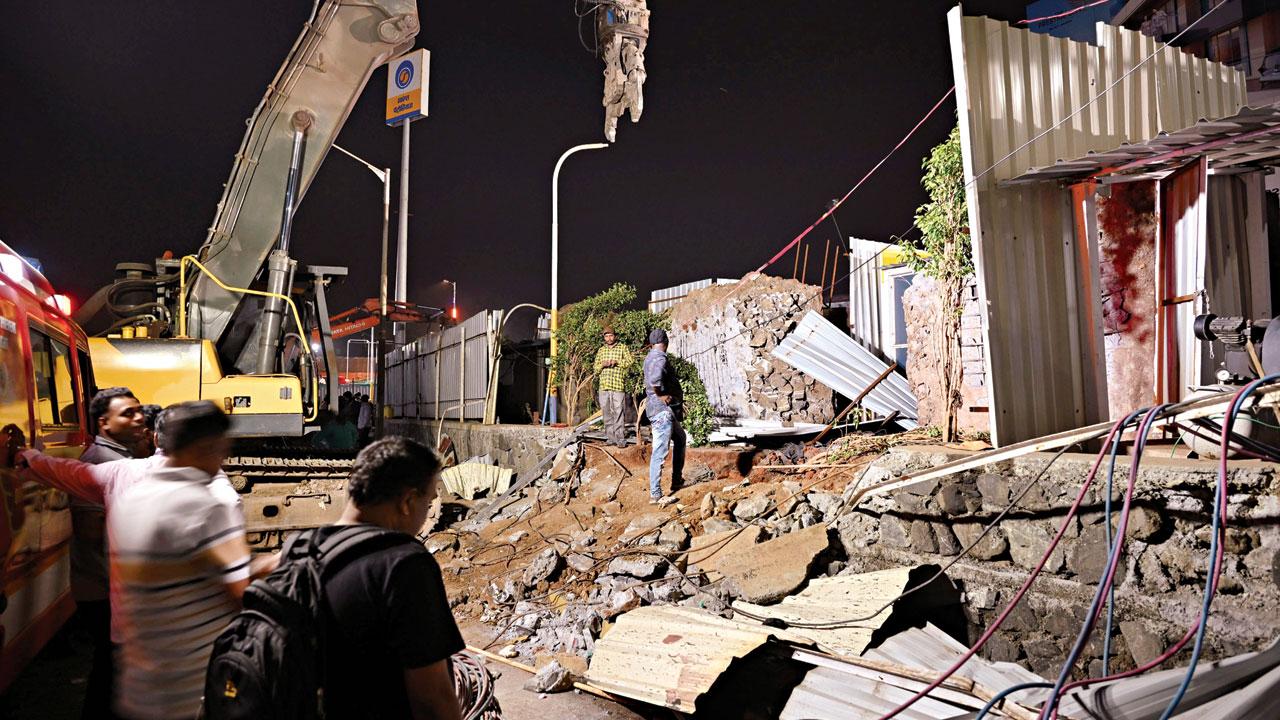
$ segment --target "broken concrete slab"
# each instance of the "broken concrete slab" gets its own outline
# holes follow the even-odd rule
[[[703,529],[704,533],[711,534],[728,531],[735,530],[743,526],[735,522],[714,517],[703,521]]]
[[[777,602],[803,586],[817,557],[829,548],[830,542],[827,525],[823,523],[754,546],[747,551],[736,552],[720,559],[718,570],[731,579],[739,589],[741,599],[751,603],[766,604]]]
[[[532,587],[543,581],[549,581],[554,577],[561,567],[561,556],[554,548],[547,548],[537,555],[524,570],[521,579],[526,586]]]
[[[765,514],[771,508],[771,501],[768,495],[761,493],[743,499],[734,504],[732,511],[734,518],[743,522],[754,520]]]
[[[753,525],[745,528],[737,528],[700,535],[693,538],[686,558],[691,570],[695,568],[707,574],[708,579],[713,581],[722,576],[718,571],[720,561],[725,557],[748,550],[759,542],[764,529]]]

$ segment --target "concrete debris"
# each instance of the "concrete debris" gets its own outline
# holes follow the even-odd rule
[[[548,548],[536,556],[534,560],[527,566],[522,576],[522,580],[526,586],[535,586],[541,582],[551,580],[561,568],[561,556],[554,548]]]
[[[574,680],[568,669],[561,665],[558,661],[552,660],[524,684],[523,688],[528,691],[538,693],[555,693],[567,691],[573,688]]]
[[[658,513],[648,513],[637,516],[629,523],[619,539],[620,543],[641,545],[656,544],[663,525],[668,521],[669,517],[666,513],[656,512]]]
[[[747,551],[733,553],[720,560],[718,567],[721,572],[733,580],[740,592],[739,596],[748,603],[765,604],[776,602],[799,589],[807,581],[816,558],[830,547],[827,524],[819,524],[754,546]]]
[[[662,573],[667,566],[667,562],[662,556],[647,555],[632,555],[616,558],[610,561],[605,571],[607,575],[624,575],[643,580],[654,578]]]
[[[744,522],[756,519],[768,512],[771,506],[771,499],[766,494],[756,494],[739,501],[733,506],[732,513],[735,519]]]

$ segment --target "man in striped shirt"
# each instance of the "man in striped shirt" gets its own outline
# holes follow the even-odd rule
[[[618,342],[612,327],[604,327],[604,345],[599,348],[593,366],[599,380],[599,397],[608,443],[620,447],[626,447],[626,432],[624,420],[624,406],[626,399],[625,379],[627,371],[634,363],[634,358],[626,346]]]
[[[198,713],[211,644],[238,610],[250,577],[250,560],[242,516],[211,492],[211,484],[230,448],[229,419],[213,402],[199,401],[179,404],[167,410],[161,442],[167,461],[125,490],[108,518],[111,582],[117,601],[114,608],[122,648],[117,663],[116,713],[132,720],[194,718]]]

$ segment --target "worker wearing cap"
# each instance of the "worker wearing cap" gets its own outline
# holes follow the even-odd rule
[[[604,345],[598,349],[593,366],[599,382],[599,401],[603,417],[608,443],[619,447],[626,447],[626,432],[624,418],[624,408],[626,400],[625,378],[627,371],[634,363],[634,359],[628,348],[623,344],[617,342],[616,335],[612,327],[606,326],[603,331]]]
[[[650,494],[652,503],[658,503],[662,498],[660,477],[662,466],[672,449],[672,493],[681,485],[686,439],[681,423],[683,416],[683,392],[675,370],[667,355],[668,337],[664,330],[658,328],[651,331],[648,339],[651,348],[644,361],[643,370],[646,398],[646,414],[652,426],[653,449],[650,462]]]

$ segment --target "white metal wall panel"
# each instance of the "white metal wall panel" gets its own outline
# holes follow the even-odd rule
[[[850,237],[850,289],[849,312],[850,334],[864,347],[881,349],[881,314],[879,276],[880,263],[879,256],[889,246],[884,243]],[[889,356],[893,354],[890,348]]]
[[[1139,63],[1157,48],[1152,39],[1124,29],[1099,24],[1099,46],[1038,34],[982,17],[965,17],[958,6],[949,13],[953,65],[980,301],[983,307],[993,442],[1001,445],[1094,422],[1106,417],[1105,368],[1098,352],[1102,329],[1096,299],[1085,292],[1096,288],[1097,259],[1076,243],[1069,191],[1055,186],[1026,188],[1002,187],[999,183],[1032,168],[1154,137],[1161,129],[1181,129],[1203,118],[1237,113],[1246,97],[1242,73],[1167,48],[1136,70]],[[1095,102],[1079,114],[1071,113],[1096,97]]]
[[[1195,316],[1202,307],[1202,298],[1186,303],[1176,299],[1197,294],[1205,288],[1207,209],[1207,160],[1203,156],[1159,181],[1160,237],[1158,266],[1164,273],[1157,275],[1157,300],[1159,304],[1157,324],[1157,399],[1168,403],[1184,398],[1191,387],[1199,385],[1201,376],[1201,342],[1194,337],[1192,328]]]
[[[498,311],[485,311],[441,332],[433,332],[388,355],[388,403],[397,417],[420,418],[483,419],[489,380],[493,343],[501,324],[502,313]]]
[[[1235,315],[1258,319],[1270,316],[1270,296],[1269,251],[1265,219],[1265,206],[1263,198],[1265,178],[1263,171],[1228,175],[1210,175],[1208,181],[1206,250],[1204,280],[1208,296],[1208,308],[1204,309],[1220,316]],[[1221,348],[1214,350],[1216,357],[1210,357],[1211,346],[1200,342],[1201,362],[1200,384],[1216,383],[1214,375],[1223,356]]]

